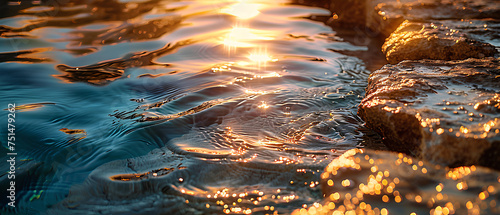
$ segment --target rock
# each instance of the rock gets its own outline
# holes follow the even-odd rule
[[[450,166],[471,165],[481,165],[500,169],[500,109],[500,87],[499,83],[500,73],[500,59],[488,58],[484,59],[471,59],[460,61],[423,60],[415,61],[404,61],[396,65],[387,65],[376,71],[370,76],[365,98],[361,102],[357,114],[365,121],[367,126],[383,136],[384,142],[389,149],[410,154],[436,163]]]
[[[371,35],[376,35],[380,34],[386,36],[395,30],[400,23],[404,20],[400,16],[388,18],[378,13],[376,6],[378,6],[372,1],[361,0],[337,1],[332,0],[330,4],[330,9],[333,13],[331,22],[333,26],[347,27],[351,28],[354,26],[358,27],[358,30],[362,30],[364,31],[369,30]]]
[[[331,17],[328,17],[327,20],[323,20],[327,24],[336,28],[355,30],[357,34],[366,34],[371,37],[381,36],[386,37],[395,30],[404,19],[400,16],[390,17],[385,17],[379,13],[379,8],[377,8],[378,3],[374,1],[360,0],[322,0],[314,1],[294,0],[291,2],[299,4],[329,9],[332,13]]]
[[[499,172],[486,168],[472,166],[453,168],[444,167],[422,161],[399,153],[356,149],[352,149],[331,162],[325,169],[321,176],[321,186],[323,194],[326,198],[322,204],[315,204],[299,210],[295,210],[292,214],[423,214],[496,214],[500,212],[500,208],[497,202],[500,197],[499,191],[500,187],[500,176]]]
[[[399,18],[416,23],[422,22],[443,29],[445,34],[448,33],[467,35],[467,38],[477,40],[484,43],[489,43],[499,48],[500,30],[499,20],[500,18],[500,5],[497,0],[481,0],[477,1],[467,0],[458,1],[444,0],[377,0],[372,3],[376,5],[375,9],[382,17],[385,20],[392,20]]]
[[[446,20],[477,19],[491,18],[496,19],[500,19],[500,4],[498,4],[498,0],[463,0],[459,1],[447,0],[377,0],[373,2],[378,5],[376,8],[384,17],[388,19],[401,16],[406,20],[415,21]]]
[[[382,49],[389,63],[395,64],[404,60],[418,60],[423,59],[446,60],[461,60],[469,58],[481,58],[494,56],[497,52],[494,46],[471,39],[464,34],[449,28],[442,25],[425,24],[406,21],[401,24],[399,28],[388,37],[382,48]]]

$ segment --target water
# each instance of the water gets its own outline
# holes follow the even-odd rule
[[[286,1],[189,1],[151,0],[145,1],[61,0],[57,1],[22,1],[20,6],[13,2],[1,9],[0,30],[0,98],[4,110],[9,103],[16,103],[15,130],[17,159],[16,188],[16,209],[12,210],[6,206],[7,200],[1,197],[2,213],[38,214],[119,213],[179,213],[183,214],[258,213],[290,213],[297,209],[323,200],[323,194],[318,187],[320,174],[330,161],[349,149],[362,146],[373,137],[356,115],[357,106],[362,98],[369,72],[361,58],[378,59],[382,57],[369,55],[369,44],[355,44],[352,38],[342,37],[318,19],[332,15],[328,10]],[[2,112],[1,157],[6,160],[7,111]],[[2,189],[8,185],[7,174],[1,176]],[[2,169],[8,169],[8,163],[2,162]]]

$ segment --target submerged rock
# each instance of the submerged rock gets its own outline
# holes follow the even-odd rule
[[[443,167],[415,159],[402,154],[387,152],[356,149],[352,149],[330,163],[322,174],[321,185],[323,194],[326,198],[322,204],[315,204],[303,209],[297,210],[292,214],[437,214],[496,214],[500,212],[500,208],[497,203],[500,197],[499,193],[500,185],[500,173],[490,169],[475,166],[454,168]]]
[[[393,32],[383,45],[382,49],[389,63],[395,64],[404,60],[418,60],[423,59],[446,60],[461,60],[469,58],[481,58],[493,56],[497,53],[495,47],[489,44],[470,39],[464,34],[456,30],[441,25],[417,23],[413,22],[405,21],[401,25],[395,32]]]
[[[481,165],[500,169],[500,120],[500,87],[498,83],[500,76],[500,60],[492,58],[484,59],[471,59],[460,61],[444,61],[434,60],[404,61],[396,65],[387,65],[370,76],[366,94],[359,107],[358,114],[365,122],[367,126],[383,136],[384,142],[389,149],[410,154],[436,163],[450,166],[471,165]]]

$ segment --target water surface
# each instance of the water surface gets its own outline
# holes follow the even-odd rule
[[[140,1],[62,0],[54,1],[12,2],[2,8],[0,23],[0,85],[2,106],[13,102],[19,107],[16,113],[16,137],[18,158],[17,193],[17,206],[14,211],[4,206],[6,200],[2,198],[3,213],[38,214],[115,213],[177,213],[181,214],[238,213],[290,213],[294,210],[324,200],[318,187],[320,174],[329,162],[349,149],[362,146],[372,135],[355,114],[369,74],[362,59],[344,54],[368,52],[368,46],[348,42],[316,17],[331,17],[331,11],[286,1],[192,1],[152,0]],[[2,147],[1,155],[4,159],[8,149]],[[2,116],[3,122],[7,121],[6,111]],[[2,129],[1,136],[6,137],[6,129]],[[1,184],[8,183],[3,174]]]

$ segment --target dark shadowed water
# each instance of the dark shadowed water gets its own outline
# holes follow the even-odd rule
[[[320,174],[331,160],[349,149],[361,146],[371,134],[355,114],[369,74],[363,61],[346,53],[366,53],[369,47],[346,42],[362,38],[343,38],[317,18],[332,16],[330,11],[286,1],[135,0],[57,0],[53,1],[26,1],[2,3],[0,19],[0,102],[5,110],[11,102],[16,104],[15,131],[17,159],[16,186],[16,209],[6,206],[8,200],[1,196],[2,214],[16,213],[81,214],[89,213],[116,214],[151,214],[290,213],[294,210],[324,200],[318,185]],[[1,160],[7,159],[7,111],[4,110],[0,122]],[[0,178],[3,192],[9,181],[4,173]],[[8,169],[8,163],[1,162],[2,170]],[[367,56],[372,60],[381,58]]]

